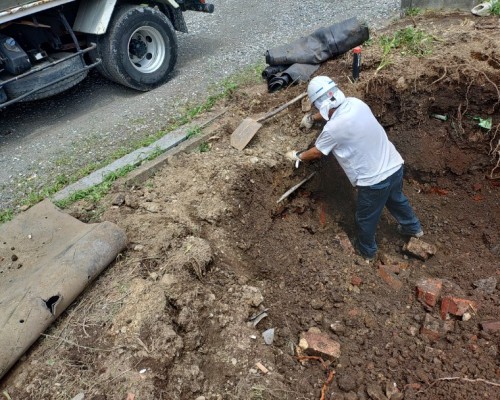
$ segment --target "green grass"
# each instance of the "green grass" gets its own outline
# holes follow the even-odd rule
[[[423,31],[410,27],[408,27],[397,31],[391,36],[385,35],[380,38],[380,42],[383,52],[382,59],[376,71],[378,71],[391,64],[391,55],[397,49],[402,56],[411,55],[419,57],[427,56],[432,53],[432,42],[435,40],[433,36]]]
[[[14,214],[12,209],[8,209],[0,211],[0,224],[2,224],[9,221],[13,219]]]
[[[417,7],[416,7],[414,8],[409,8],[405,11],[405,15],[408,16],[416,16],[421,14],[423,10]]]
[[[491,14],[493,15],[500,16],[500,1],[498,0],[492,5]]]
[[[199,149],[200,153],[202,153],[210,151],[210,144],[206,142],[204,142],[199,145]]]
[[[210,94],[203,103],[192,104],[187,107],[179,118],[171,122],[169,126],[146,137],[138,139],[116,150],[108,157],[101,161],[88,164],[78,170],[70,176],[61,175],[56,178],[55,182],[41,188],[36,188],[33,183],[27,184],[25,190],[27,195],[21,205],[31,206],[56,193],[68,185],[77,181],[82,178],[139,148],[149,146],[156,141],[170,132],[190,122],[198,116],[211,110],[217,103],[226,98],[230,98],[238,88],[247,85],[261,82],[261,72],[264,68],[264,64],[260,63],[251,66],[238,73],[227,78],[218,84],[211,86],[208,90]],[[64,208],[77,201],[83,199],[93,202],[97,202],[108,193],[114,181],[137,167],[139,163],[135,165],[130,165],[106,176],[103,182],[97,186],[74,193],[68,198],[55,204],[60,208]],[[14,209],[0,210],[0,224],[11,220],[14,216]],[[63,155],[55,161],[55,165],[59,167],[70,165],[75,162],[68,156]],[[201,131],[201,127],[192,127],[187,134],[188,138],[198,135]],[[98,137],[89,136],[86,143],[91,146],[99,146]],[[164,152],[158,147],[146,160],[152,160]],[[200,152],[210,151],[210,146],[206,143],[202,143],[199,147]],[[136,119],[131,123],[143,123],[142,119]]]
[[[128,165],[121,168],[116,171],[112,172],[105,176],[102,183],[83,190],[72,193],[68,198],[54,203],[61,208],[65,208],[69,205],[75,202],[83,199],[91,202],[95,203],[101,200],[109,191],[116,180],[125,175],[137,167],[134,165]]]

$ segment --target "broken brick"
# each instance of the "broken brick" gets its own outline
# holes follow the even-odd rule
[[[399,274],[401,270],[406,270],[409,268],[409,264],[407,262],[403,262],[395,257],[391,256],[386,253],[380,253],[378,257],[381,262],[387,267],[391,269],[391,271],[397,274]]]
[[[338,234],[334,238],[344,251],[348,254],[355,254],[355,251],[353,246],[346,233],[343,232]]]
[[[332,361],[340,357],[340,344],[334,340],[330,339],[328,335],[313,327],[306,332],[301,333],[300,337],[299,346],[300,350],[306,354],[312,356],[318,356]]]
[[[442,280],[438,279],[430,278],[425,278],[427,279],[422,279],[417,282],[417,299],[423,303],[426,308],[431,309],[436,305],[440,295],[442,287]]]
[[[500,331],[500,321],[484,321],[480,323],[482,329],[486,332],[491,333],[495,333]]]
[[[422,260],[427,260],[431,256],[435,254],[437,250],[436,246],[425,242],[423,240],[412,237],[403,247],[404,251],[409,253]]]
[[[461,316],[465,313],[470,310],[474,311],[478,308],[475,302],[471,300],[454,297],[444,297],[441,302],[441,318],[444,320],[449,313],[456,316]]]
[[[378,269],[378,275],[393,289],[397,291],[400,290],[403,285],[401,281],[396,277],[394,273],[389,270],[386,266],[382,265],[380,265]]]
[[[440,338],[445,334],[454,330],[455,326],[455,321],[451,320],[442,321],[438,318],[433,316],[430,314],[426,314],[423,324],[421,328],[420,333],[425,336],[432,341],[436,341]]]

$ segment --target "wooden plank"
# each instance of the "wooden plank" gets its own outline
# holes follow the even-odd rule
[[[263,125],[251,118],[245,118],[240,124],[237,128],[231,135],[230,141],[230,145],[241,151],[248,144],[255,134],[260,128]]]

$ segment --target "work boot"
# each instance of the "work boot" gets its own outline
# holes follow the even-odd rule
[[[424,234],[423,230],[421,230],[415,233],[411,233],[405,232],[402,226],[400,225],[398,225],[397,229],[400,234],[404,236],[408,236],[418,238],[422,237]]]

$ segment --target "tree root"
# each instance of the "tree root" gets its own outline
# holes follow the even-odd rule
[[[500,387],[500,383],[490,381],[480,378],[474,379],[458,377],[442,377],[444,378],[439,378],[435,380],[424,389],[420,390],[421,391],[416,392],[416,395],[425,392],[440,381],[448,381],[459,380],[461,381],[475,383],[480,382],[493,386]]]

